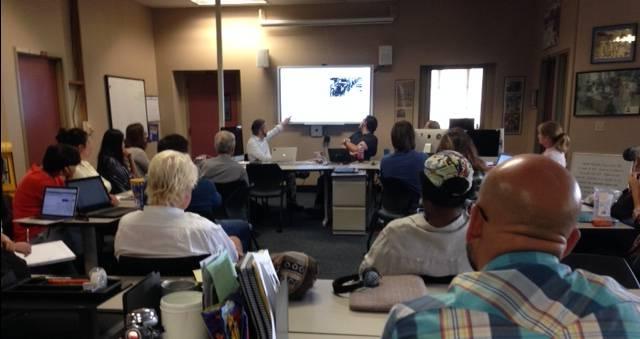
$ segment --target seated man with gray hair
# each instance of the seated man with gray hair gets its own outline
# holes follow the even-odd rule
[[[146,258],[175,258],[204,255],[212,253],[225,248],[233,262],[237,261],[242,249],[241,240],[234,236],[229,237],[220,226],[207,219],[196,214],[184,211],[191,201],[192,191],[198,179],[197,168],[188,155],[170,149],[157,154],[150,162],[147,181],[146,193],[148,197],[148,203],[143,210],[130,213],[121,218],[115,238],[115,255],[118,259],[121,255]]]
[[[205,160],[200,165],[200,172],[202,177],[214,183],[228,183],[243,179],[248,183],[248,177],[245,169],[236,161],[232,158],[236,144],[235,135],[228,131],[220,131],[215,134],[214,142],[216,151],[218,154],[216,157]]]

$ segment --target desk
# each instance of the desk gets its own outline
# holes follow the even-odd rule
[[[13,221],[27,226],[24,227],[28,227],[31,225],[54,227],[75,226],[80,228],[82,235],[82,243],[84,255],[84,265],[85,273],[88,273],[91,268],[98,266],[98,252],[96,238],[96,227],[106,227],[111,226],[119,221],[120,218],[88,218],[88,220],[78,219],[67,220],[58,222],[46,221],[30,218],[20,218]],[[132,200],[122,200],[118,206],[127,207],[135,207],[135,202]]]

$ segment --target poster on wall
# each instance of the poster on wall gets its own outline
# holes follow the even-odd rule
[[[515,135],[521,134],[522,130],[522,118],[524,106],[525,77],[505,77],[503,108],[503,126],[506,134]]]
[[[597,27],[593,28],[591,56],[591,64],[605,63],[626,62],[634,62],[635,56],[637,29],[637,24],[632,23],[620,25]]]
[[[401,80],[396,80],[395,85],[395,121],[403,120],[412,121],[413,117],[414,106],[415,90],[415,80],[411,79],[405,79]]]
[[[640,115],[640,68],[628,69],[588,72],[578,72],[576,75],[576,81],[575,108],[574,115],[583,117],[594,116],[617,116]]]
[[[544,25],[543,38],[543,48],[545,49],[553,47],[557,45],[559,40],[560,18],[560,11],[561,9],[560,0],[547,0],[547,6],[544,15],[544,20],[543,27]]]

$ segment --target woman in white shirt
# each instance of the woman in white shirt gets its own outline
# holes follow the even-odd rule
[[[88,133],[82,129],[78,128],[72,128],[70,129],[60,129],[55,139],[60,143],[66,144],[77,148],[81,157],[81,163],[77,165],[72,179],[79,179],[89,177],[100,176],[96,170],[86,159],[90,157],[92,152],[92,146]],[[108,192],[110,192],[112,187],[111,183],[107,179],[102,178],[103,183]]]
[[[191,201],[191,193],[198,179],[198,172],[190,157],[186,154],[170,150],[166,150],[153,157],[149,166],[146,191],[148,203],[143,210],[130,213],[121,218],[115,238],[115,254],[118,258],[122,255],[134,257],[153,258],[175,258],[195,256],[213,253],[223,249],[227,250],[232,260],[236,262],[242,252],[241,241],[236,237],[228,237],[222,227],[196,214],[184,211]]]
[[[563,130],[560,124],[554,121],[548,121],[538,125],[538,135],[537,135],[539,144],[545,148],[543,155],[555,161],[564,167],[566,167],[566,159],[565,154],[568,150],[570,145],[570,138]]]

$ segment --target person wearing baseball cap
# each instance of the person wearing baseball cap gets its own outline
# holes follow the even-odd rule
[[[640,227],[640,145],[638,146],[627,148],[623,153],[623,157],[625,160],[634,162],[631,172],[628,179],[628,186],[622,193],[620,197],[612,206],[611,211],[611,215],[625,223],[638,227]]]
[[[367,270],[374,269],[381,275],[395,275],[406,274],[427,275],[433,277],[445,277],[472,270],[467,257],[465,238],[469,217],[465,208],[465,203],[472,191],[473,171],[471,163],[458,152],[449,150],[437,153],[426,160],[424,164],[424,170],[420,172],[422,196],[424,211],[404,218],[394,220],[383,229],[364,258],[359,270],[361,274]]]

